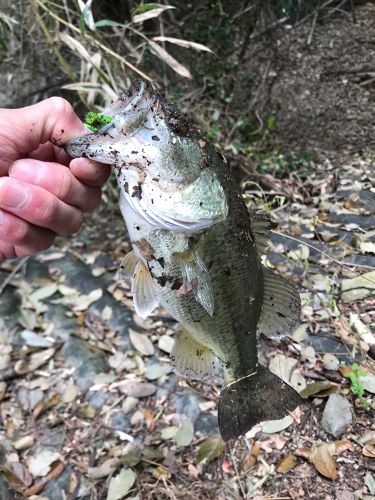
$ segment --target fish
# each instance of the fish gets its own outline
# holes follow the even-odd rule
[[[181,326],[170,357],[176,372],[191,379],[205,380],[216,375],[219,362],[223,369],[225,377],[218,404],[218,422],[221,435],[225,441],[239,437],[261,421],[281,419],[303,402],[294,389],[258,362],[257,343],[260,333],[272,339],[283,338],[294,330],[300,315],[300,298],[292,284],[261,264],[271,223],[268,215],[247,208],[225,158],[170,101],[143,81],[137,79],[116,101],[102,112],[113,119],[99,131],[74,138],[65,144],[65,151],[72,157],[83,157],[114,166],[119,190],[119,204],[133,248],[121,262],[121,276],[130,279],[135,310],[143,319],[161,305]]]

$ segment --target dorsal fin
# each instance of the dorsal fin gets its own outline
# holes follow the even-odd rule
[[[248,210],[250,217],[252,231],[254,236],[258,254],[260,256],[264,254],[265,249],[267,242],[269,230],[271,229],[271,219],[269,214],[265,212],[257,212],[253,208]]]
[[[292,333],[299,320],[301,307],[299,294],[289,281],[274,273],[270,269],[263,268],[264,284],[262,309],[257,330],[258,334],[263,334],[272,339],[280,339]]]

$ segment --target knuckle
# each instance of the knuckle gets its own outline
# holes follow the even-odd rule
[[[77,210],[77,211],[74,218],[73,218],[71,227],[72,229],[72,234],[73,234],[77,233],[80,229],[83,223],[83,216],[82,212],[81,212]]]
[[[72,175],[68,169],[64,169],[60,171],[61,177],[57,191],[57,196],[60,200],[64,201],[69,198],[69,196],[73,190],[73,179]]]
[[[60,115],[69,114],[74,113],[73,109],[70,103],[65,99],[61,97],[55,96],[54,96],[47,99],[48,104],[52,109],[55,112]]]
[[[53,225],[54,222],[58,213],[58,199],[51,196],[45,202],[40,208],[40,212],[38,218],[42,224],[48,226]]]

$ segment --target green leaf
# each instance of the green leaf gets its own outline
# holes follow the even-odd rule
[[[311,396],[318,397],[326,397],[336,392],[337,390],[337,385],[333,384],[328,381],[321,381],[309,384],[300,392],[300,396],[305,399]]]
[[[369,470],[366,474],[365,479],[365,484],[367,487],[371,495],[375,495],[375,480],[370,471]]]
[[[215,434],[206,439],[202,444],[198,450],[196,458],[198,463],[203,463],[208,464],[216,458],[222,455],[225,449],[225,444],[223,440],[219,434]]]
[[[178,427],[172,426],[170,426],[163,429],[162,428],[161,434],[161,438],[165,440],[167,440],[175,437],[177,432],[178,432]]]
[[[135,14],[139,14],[147,11],[155,9],[160,8],[160,5],[157,3],[146,3],[141,5],[131,10],[131,15],[134,16]]]
[[[133,485],[136,479],[136,475],[131,469],[127,469],[123,468],[118,475],[113,477],[110,481],[107,496],[107,500],[119,500],[123,498]]]
[[[102,27],[109,27],[107,26],[116,27],[124,27],[124,24],[108,19],[102,19],[95,22],[95,26],[99,28]]]
[[[186,419],[187,420],[183,421],[182,425],[178,430],[175,436],[176,442],[178,446],[188,446],[191,442],[193,440],[194,434],[194,428],[192,423],[190,420]]]

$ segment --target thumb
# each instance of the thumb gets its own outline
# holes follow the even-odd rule
[[[16,109],[0,109],[0,171],[7,167],[14,161],[26,155],[46,142],[51,142],[57,145],[61,145],[70,139],[75,137],[83,133],[85,129],[83,124],[75,113],[69,102],[60,97],[51,97],[36,104],[22,108]]]
[[[24,145],[28,150],[36,149],[39,145],[49,141],[57,145],[61,145],[70,139],[84,132],[84,126],[76,114],[70,103],[66,100],[60,97],[51,97],[36,104],[15,110],[15,115],[14,119],[22,124],[25,130],[24,139],[23,137]]]

